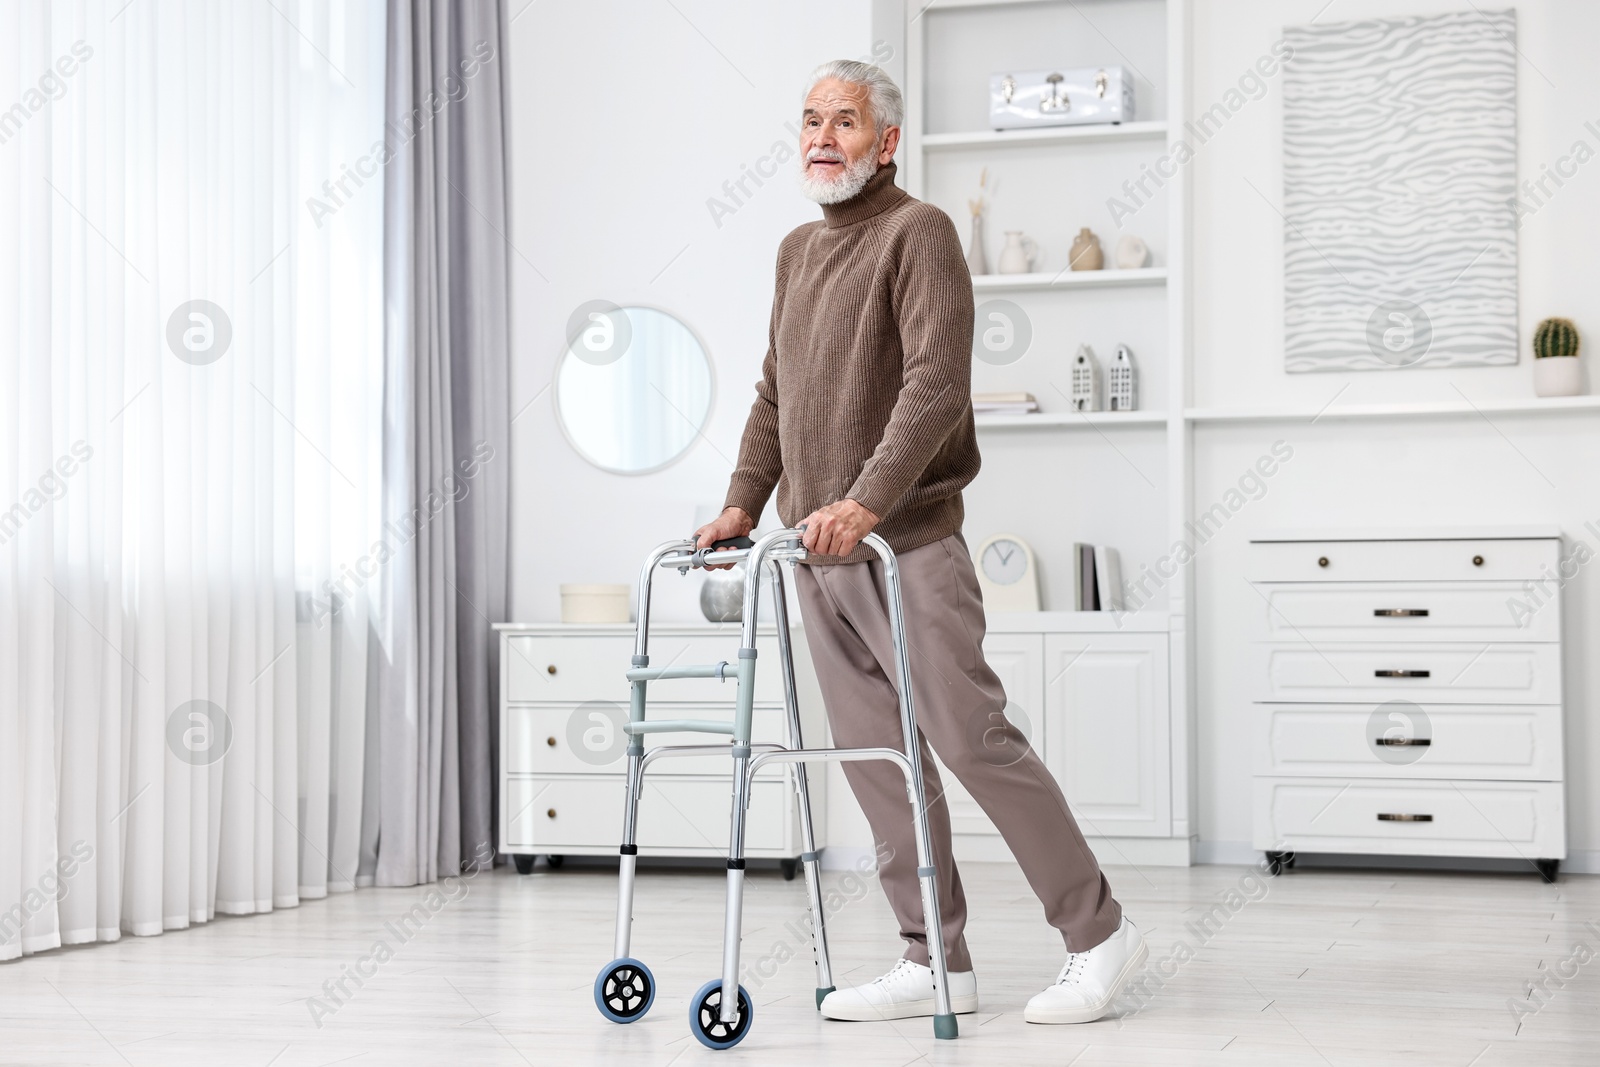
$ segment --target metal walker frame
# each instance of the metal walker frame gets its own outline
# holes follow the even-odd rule
[[[645,770],[658,759],[730,753],[733,765],[722,976],[703,985],[690,1004],[691,1032],[710,1048],[730,1048],[749,1032],[754,1009],[739,981],[746,813],[754,774],[768,763],[788,763],[798,797],[806,883],[812,917],[817,974],[817,1006],[833,988],[806,770],[806,763],[888,759],[902,770],[913,809],[919,880],[935,987],[934,1036],[953,1040],[958,1030],[951,1003],[913,700],[899,573],[895,554],[880,536],[870,533],[862,540],[883,562],[896,667],[904,748],[805,748],[802,739],[782,564],[804,561],[803,528],[777,530],[753,542],[745,537],[697,550],[694,538],[666,542],[650,552],[639,574],[637,641],[627,677],[631,685],[630,721],[623,727],[629,738],[614,959],[601,970],[594,987],[596,1004],[606,1017],[623,1024],[644,1016],[655,996],[655,982],[646,965],[629,956],[637,849],[636,836],[638,806]],[[653,576],[658,568],[692,569],[747,561],[740,642],[736,663],[651,667],[648,651],[650,596]],[[763,571],[769,572],[787,719],[788,745],[752,741],[757,622]],[[648,684],[686,678],[731,678],[738,682],[734,721],[646,718]],[[731,734],[732,745],[661,745],[645,750],[644,735],[673,732]]]

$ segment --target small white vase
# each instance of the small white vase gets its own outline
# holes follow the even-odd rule
[[[1006,240],[998,261],[998,274],[1022,274],[1030,272],[1038,251],[1037,243],[1019,231],[1006,231]]]
[[[1540,397],[1555,397],[1580,395],[1582,380],[1579,356],[1551,356],[1533,359],[1533,375],[1535,394]]]

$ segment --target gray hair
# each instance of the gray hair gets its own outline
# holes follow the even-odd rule
[[[904,103],[901,91],[894,81],[882,68],[865,62],[841,59],[824,63],[813,71],[806,86],[806,97],[821,80],[834,79],[865,88],[868,93],[868,104],[874,124],[881,138],[883,128],[902,125],[904,114]]]

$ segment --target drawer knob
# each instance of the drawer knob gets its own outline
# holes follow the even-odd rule
[[[1480,555],[1475,555],[1472,559],[1473,566],[1482,566],[1484,562],[1484,557]]]
[[[1376,816],[1379,821],[1400,822],[1432,822],[1434,817],[1430,814],[1393,813],[1380,813]]]
[[[1429,617],[1429,609],[1406,609],[1396,608],[1386,609],[1378,608],[1373,611],[1374,617]]]
[[[547,674],[554,676],[557,672],[557,669],[555,665],[552,664],[547,666]]]
[[[1397,737],[1386,736],[1373,739],[1375,744],[1380,746],[1397,747],[1431,747],[1431,739],[1427,738]]]
[[[557,814],[556,809],[552,808],[547,810],[547,817],[553,819],[555,818]]]
[[[547,746],[552,747],[556,746],[557,742],[555,737],[551,736],[552,737],[547,737]]]
[[[1319,567],[1325,568],[1329,566],[1329,560],[1327,556],[1323,556],[1318,558],[1317,562]]]
[[[1375,669],[1373,677],[1380,678],[1427,678],[1431,676],[1430,670],[1424,669],[1419,670],[1405,669]]]

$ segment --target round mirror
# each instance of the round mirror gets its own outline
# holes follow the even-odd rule
[[[667,312],[645,307],[616,307],[596,300],[575,312],[557,371],[555,387],[558,419],[568,440],[583,457],[600,468],[620,474],[642,474],[661,469],[681,457],[694,442],[709,418],[713,395],[712,367],[704,345],[688,327]]]

